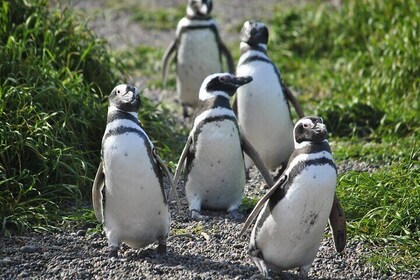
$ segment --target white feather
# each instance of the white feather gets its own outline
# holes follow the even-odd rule
[[[246,58],[252,55],[257,55],[264,58],[269,58],[262,53],[251,50],[242,55],[239,62],[237,70],[237,76],[251,75],[254,81],[239,88],[237,92],[238,120],[245,136],[251,142],[262,158],[269,169],[274,169],[278,167],[283,163],[287,163],[288,159],[293,151],[293,124],[290,117],[287,101],[284,97],[282,89],[272,65],[262,61],[254,61],[244,65],[240,65]],[[246,156],[246,165],[248,169],[254,163]]]
[[[215,24],[214,20],[192,20],[184,18],[178,23],[177,30],[177,37],[180,40],[177,51],[177,91],[182,102],[190,105],[195,106],[199,99],[198,98],[200,87],[205,77],[213,73],[221,72],[222,68],[219,49],[214,32],[210,28],[188,30],[180,34],[182,27],[193,26],[207,26],[211,24]]]
[[[165,237],[169,230],[170,216],[168,208],[163,199],[159,181],[154,172],[151,160],[147,152],[144,140],[134,133],[129,133],[107,137],[103,142],[103,150],[105,181],[105,196],[106,200],[105,207],[105,230],[108,240],[110,246],[118,246],[120,242],[124,242],[134,248],[140,248],[156,241],[160,237]],[[107,125],[107,130],[113,127],[124,126],[132,127],[132,122],[125,120],[116,120]]]
[[[293,185],[288,191],[283,199],[276,205],[259,230],[258,230],[256,242],[258,247],[261,251],[268,266],[280,270],[285,270],[303,266],[310,265],[313,261],[319,248],[320,243],[332,205],[336,183],[336,170],[328,164],[317,166],[312,165],[306,168],[293,180]]]
[[[200,210],[201,206],[212,209],[234,210],[238,207],[242,199],[245,182],[245,174],[244,165],[240,142],[237,127],[233,121],[227,120],[222,121],[205,123],[197,139],[195,157],[193,162],[193,166],[187,178],[186,187],[187,198],[191,209],[195,209]],[[207,116],[212,115],[216,115],[227,110],[218,108],[212,112],[206,112]]]
[[[190,135],[194,135],[195,132],[200,123],[207,119],[214,117],[223,116],[227,116],[236,119],[234,112],[230,109],[218,107],[218,108],[209,109],[204,111],[194,119],[194,122],[192,130],[191,129]]]

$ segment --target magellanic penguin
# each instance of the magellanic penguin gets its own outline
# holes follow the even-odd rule
[[[199,95],[200,103],[197,109],[192,129],[189,134],[187,142],[179,160],[174,179],[175,185],[179,177],[181,170],[184,168],[186,195],[193,218],[201,218],[200,212],[202,208],[214,210],[222,210],[233,211],[237,209],[241,202],[243,196],[246,179],[243,152],[247,154],[252,158],[262,174],[268,185],[272,186],[273,182],[268,170],[252,146],[240,132],[235,115],[230,107],[229,100],[239,87],[252,81],[252,77],[248,76],[239,77],[226,73],[218,73],[206,77],[202,84]]]
[[[106,129],[102,141],[102,160],[99,166],[94,182],[92,192],[93,205],[98,221],[103,222],[110,249],[109,257],[117,257],[120,243],[124,242],[133,248],[142,248],[157,241],[159,245],[158,252],[166,252],[166,241],[170,226],[170,215],[166,196],[163,188],[162,169],[171,181],[172,177],[163,162],[157,154],[152,143],[138,121],[138,112],[140,105],[140,94],[138,88],[123,84],[115,87],[109,96],[109,104]],[[103,188],[105,196],[105,209],[103,209],[103,199],[102,192]]]
[[[233,106],[234,110],[237,114],[239,123],[245,135],[255,148],[269,169],[273,170],[280,167],[284,168],[293,150],[293,125],[288,100],[292,103],[300,118],[304,116],[301,108],[296,99],[291,92],[284,84],[278,68],[272,63],[267,54],[267,46],[269,35],[267,27],[261,22],[246,21],[243,26],[241,33],[241,42],[240,44],[241,56],[238,63],[236,72],[237,76],[250,75],[254,78],[253,82],[238,89]],[[252,166],[252,162],[246,157],[246,166],[248,170]]]
[[[186,11],[187,15],[179,21],[176,31],[176,36],[175,40],[171,42],[164,54],[162,65],[163,86],[167,85],[166,84],[168,69],[170,62],[174,54],[176,57],[176,75],[177,93],[183,106],[184,117],[188,117],[188,106],[195,107],[199,99],[198,94],[202,81],[210,74],[222,72],[223,70],[222,56],[225,57],[228,67],[228,72],[234,73],[234,64],[232,56],[230,52],[221,40],[216,23],[210,15],[212,8],[212,0],[188,0]]]
[[[254,218],[258,215],[251,236],[249,246],[249,253],[253,261],[264,276],[268,276],[267,267],[279,271],[286,270],[299,267],[301,277],[307,277],[310,267],[317,254],[327,221],[333,206],[337,177],[337,171],[327,139],[327,130],[320,117],[304,117],[297,122],[293,132],[295,149],[290,159],[283,175],[263,198],[259,201],[247,220],[240,234],[241,236]],[[344,214],[340,206],[341,211],[340,216],[341,221],[333,228],[337,251],[341,252],[345,246],[346,232]]]

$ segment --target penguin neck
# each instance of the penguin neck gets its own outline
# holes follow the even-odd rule
[[[138,118],[138,113],[133,111],[124,111],[112,105],[108,107],[108,117],[116,113],[124,115],[125,114],[130,115],[132,117]]]
[[[195,117],[196,117],[202,113],[202,112],[218,108],[224,108],[222,109],[232,110],[229,101],[230,99],[224,96],[220,95],[203,100],[200,100],[196,110]]]
[[[304,141],[300,143],[296,143],[295,141],[295,150],[298,151],[300,152],[298,153],[311,153],[312,150],[325,150],[331,152],[328,140],[326,139],[321,142],[317,143],[316,143],[309,141]]]
[[[230,97],[226,92],[222,91],[215,91],[211,92],[211,93],[206,91],[202,91],[201,93],[200,91],[199,97],[200,101],[205,101],[209,99],[216,98],[214,97],[219,97],[226,98],[228,101],[230,98]]]
[[[186,15],[185,17],[191,20],[208,20],[212,18],[209,14],[203,14],[198,11],[194,11],[191,7],[188,6],[186,10]]]
[[[242,55],[248,51],[252,50],[261,52],[265,54],[267,53],[267,45],[265,44],[260,43],[258,44],[250,44],[245,42],[241,42],[240,45],[240,50]]]
[[[209,20],[213,18],[209,15],[188,15],[187,13],[186,17],[187,19],[192,20]]]

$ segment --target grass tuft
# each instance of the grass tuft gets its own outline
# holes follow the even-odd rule
[[[106,42],[97,38],[80,17],[67,9],[49,7],[48,2],[43,0],[27,1],[3,1],[0,5],[0,25],[2,29],[0,35],[0,133],[0,204],[1,232],[5,235],[22,232],[28,230],[45,230],[54,229],[68,212],[79,207],[90,198],[90,189],[100,158],[101,139],[106,125],[107,95],[119,81],[124,82],[123,74],[117,69],[125,69],[120,65],[116,65],[106,48]],[[169,139],[176,141],[171,132],[172,122],[166,110],[145,99],[140,118],[147,131],[155,141],[159,150],[165,154],[172,154],[165,142]]]

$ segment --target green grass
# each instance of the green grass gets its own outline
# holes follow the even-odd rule
[[[416,1],[350,0],[337,9],[326,2],[311,2],[290,6],[279,4],[274,8],[274,16],[267,24],[270,30],[269,55],[278,66],[286,83],[297,93],[306,113],[323,117],[330,133],[330,141],[337,164],[348,160],[366,163],[377,168],[371,172],[348,172],[340,175],[337,190],[346,212],[350,239],[366,240],[370,246],[375,246],[374,252],[365,256],[367,262],[383,272],[415,271],[420,267],[419,258],[420,191],[419,184],[419,124],[418,111],[420,72],[419,34],[420,8]],[[160,61],[164,50],[143,46],[139,46],[111,56],[107,51],[105,43],[94,36],[81,19],[68,10],[46,9],[46,1],[38,0],[30,3],[16,0],[2,2],[0,17],[0,191],[0,213],[3,234],[30,229],[47,230],[59,227],[94,223],[94,216],[90,210],[79,209],[81,204],[89,200],[89,191],[99,158],[100,139],[105,125],[106,107],[106,96],[115,85],[134,76],[147,78],[145,86],[152,90],[161,90]],[[145,99],[139,118],[165,160],[173,167],[182,147],[186,133],[171,115],[172,109],[169,104],[157,104]],[[107,0],[106,5],[118,11],[133,11],[133,19],[153,30],[172,29],[185,12],[181,6],[165,10],[158,8],[149,0],[140,5],[133,1],[121,2]],[[256,202],[256,198],[244,198],[240,211],[248,212]],[[233,53],[236,60],[240,56],[236,45]],[[168,84],[174,89],[173,78]],[[180,234],[186,229],[174,229]],[[200,232],[200,228],[187,230]]]
[[[330,140],[337,163],[351,159],[379,167],[374,172],[348,172],[339,177],[338,192],[347,215],[350,238],[365,239],[382,250],[366,257],[367,261],[384,272],[409,270],[414,271],[419,267],[420,188],[419,183],[419,126],[418,109],[420,73],[420,59],[418,34],[420,18],[420,6],[414,1],[346,1],[341,8],[335,8],[324,2],[303,4],[292,8],[279,5],[270,24],[271,30],[269,53],[281,70],[285,81],[297,92],[307,114],[321,115],[330,131]]]
[[[101,139],[106,125],[107,96],[114,86],[125,81],[124,65],[116,61],[107,50],[105,41],[98,39],[79,16],[67,9],[48,7],[48,1],[41,0],[33,1],[3,1],[0,5],[0,62],[0,232],[5,235],[22,232],[31,229],[35,231],[57,229],[64,215],[71,213],[89,199],[91,186],[100,158]],[[139,117],[149,135],[164,158],[175,158],[174,151],[167,146],[177,140],[172,118],[163,105],[156,105],[144,98],[142,108]]]

